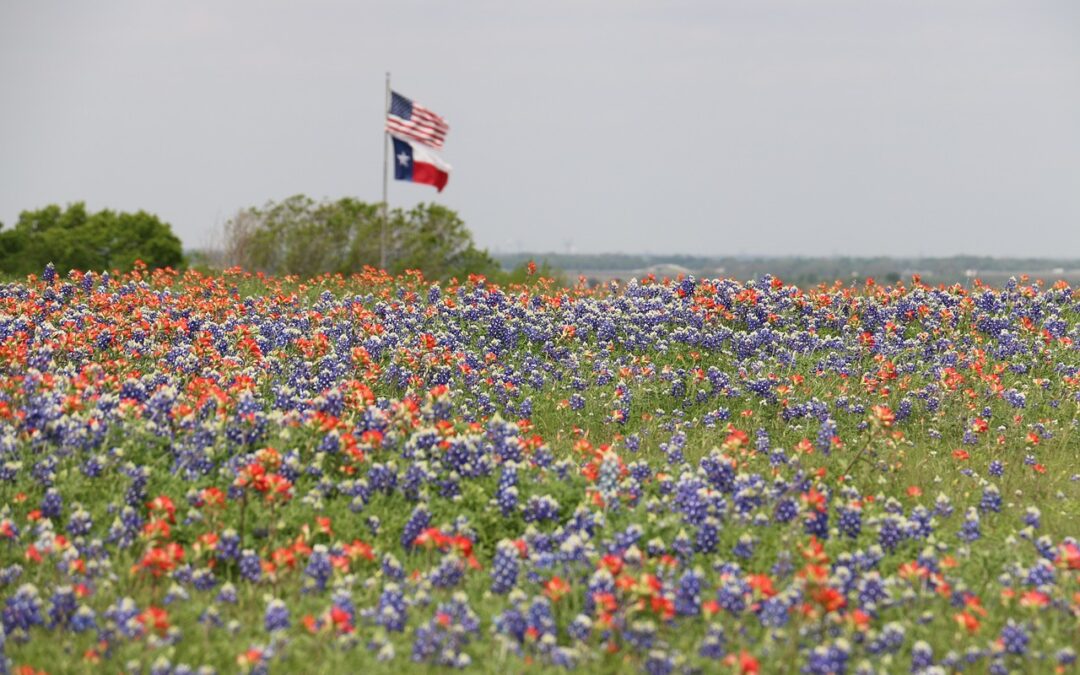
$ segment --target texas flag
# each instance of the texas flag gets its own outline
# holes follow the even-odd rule
[[[422,144],[403,139],[392,135],[394,150],[395,179],[435,186],[440,193],[447,183],[451,166],[441,159],[437,153]]]

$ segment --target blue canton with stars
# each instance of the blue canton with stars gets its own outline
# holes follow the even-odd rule
[[[407,142],[392,136],[393,146],[395,179],[409,181],[413,181],[413,157],[411,145]]]
[[[392,91],[391,98],[390,114],[394,115],[405,120],[411,120],[413,106],[410,100]]]

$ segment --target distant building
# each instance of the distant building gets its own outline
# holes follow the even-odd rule
[[[668,277],[673,278],[683,274],[685,276],[693,274],[693,271],[683,266],[672,263],[658,263],[650,266],[639,271],[638,273],[644,276],[652,274],[658,277]]]

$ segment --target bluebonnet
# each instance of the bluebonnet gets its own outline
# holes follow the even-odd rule
[[[419,504],[414,509],[409,519],[404,527],[400,538],[402,547],[408,550],[413,549],[415,540],[425,528],[427,528],[430,521],[430,515],[425,504]]]
[[[8,635],[14,635],[18,639],[27,639],[29,630],[34,626],[44,624],[42,613],[43,605],[37,588],[31,584],[24,584],[12,595],[7,598],[2,615],[3,631]]]
[[[676,590],[674,601],[675,612],[680,615],[695,616],[701,612],[701,595],[704,584],[704,576],[698,568],[683,573],[679,580]]]
[[[288,607],[282,599],[274,598],[267,603],[264,615],[264,627],[267,632],[283,631],[289,628],[291,624]]]
[[[965,519],[957,536],[961,539],[967,542],[973,542],[981,537],[980,519],[977,511],[973,508],[968,508]]]
[[[984,512],[1000,512],[1002,504],[1002,500],[1000,492],[996,486],[992,484],[987,484],[984,488],[979,505],[979,509]]]
[[[324,544],[317,544],[313,549],[306,567],[303,574],[313,583],[314,589],[321,591],[325,590],[328,581],[333,571],[328,549]]]
[[[520,556],[518,548],[509,540],[504,539],[498,542],[493,560],[491,573],[492,579],[491,590],[496,593],[505,594],[516,586],[519,566],[518,560]]]
[[[260,560],[253,550],[249,549],[245,549],[240,556],[239,565],[240,575],[246,580],[252,582],[256,582],[260,580],[262,575],[262,565]]]
[[[1000,636],[1001,643],[1006,653],[1016,655],[1024,655],[1027,651],[1030,637],[1023,625],[1016,623],[1011,617],[1002,629]]]
[[[933,650],[927,642],[920,640],[913,645],[911,656],[911,673],[918,673],[930,667],[934,664]]]
[[[391,583],[386,585],[380,597],[376,611],[376,621],[379,625],[392,632],[400,632],[404,631],[408,616],[408,610],[404,595],[397,584]]]

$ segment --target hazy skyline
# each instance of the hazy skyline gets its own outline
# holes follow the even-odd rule
[[[391,207],[433,200],[459,211],[481,247],[497,250],[807,255],[996,255],[1080,257],[1080,2],[907,1],[876,0],[653,2],[334,2],[117,0],[97,3],[11,0],[0,7],[0,221],[10,228],[22,210],[83,200],[93,209],[149,210],[169,222],[188,248],[210,245],[222,223],[239,209],[302,192],[312,197],[381,199],[385,71],[393,72],[394,88],[447,118],[451,126],[443,156],[454,168],[445,191],[391,181]]]

